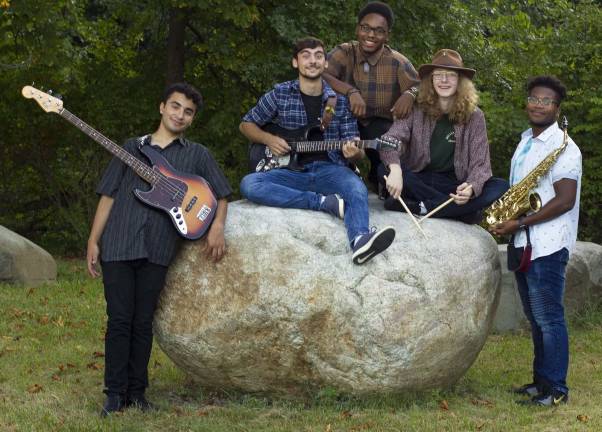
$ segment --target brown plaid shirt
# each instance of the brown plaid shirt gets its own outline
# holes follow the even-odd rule
[[[412,64],[405,56],[385,45],[379,52],[367,57],[362,52],[357,41],[353,41],[336,46],[328,55],[328,67],[326,71],[338,79],[352,85],[359,90],[366,104],[366,117],[380,117],[392,120],[391,108],[403,92],[411,87],[419,84],[418,74]]]

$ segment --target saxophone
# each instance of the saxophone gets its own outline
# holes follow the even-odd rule
[[[503,195],[484,211],[485,217],[482,225],[489,226],[493,226],[504,221],[516,219],[529,211],[536,212],[540,210],[542,203],[539,194],[531,191],[536,187],[541,176],[547,173],[559,156],[566,148],[568,144],[568,136],[567,132],[568,124],[566,117],[563,117],[562,126],[564,133],[564,137],[562,145],[549,154],[526,176],[518,183],[514,185]]]

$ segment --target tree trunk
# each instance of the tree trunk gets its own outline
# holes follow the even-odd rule
[[[167,65],[166,84],[168,85],[176,82],[180,82],[184,80],[184,66],[185,62],[184,53],[186,14],[184,9],[173,7],[170,10],[169,29],[167,51]]]

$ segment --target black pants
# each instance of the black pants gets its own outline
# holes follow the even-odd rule
[[[391,126],[393,122],[387,119],[376,117],[375,117],[358,122],[360,135],[360,138],[364,140],[370,140],[375,139],[385,134]],[[370,169],[367,180],[371,183],[378,184],[377,169],[381,162],[379,152],[374,149],[365,149],[366,155],[370,162]],[[366,121],[366,125],[362,124]]]
[[[418,202],[422,201],[428,212],[449,199],[449,193],[455,193],[457,186],[462,183],[452,176],[441,173],[424,171],[416,173],[402,166],[403,187],[402,192],[402,197],[412,199]],[[461,219],[465,216],[471,216],[486,208],[508,190],[509,184],[505,179],[492,177],[485,182],[480,196],[470,199],[465,205],[458,205],[452,202],[434,215],[432,217]],[[383,176],[390,172],[382,163],[378,170],[379,181],[384,182]]]
[[[107,306],[106,310],[108,318],[105,340],[105,394],[143,394],[148,384],[148,364],[152,347],[153,334],[152,329],[153,318],[159,295],[164,285],[167,267],[149,262],[144,258],[139,260],[102,262],[104,290]]]

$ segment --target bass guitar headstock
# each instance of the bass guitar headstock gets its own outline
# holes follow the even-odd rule
[[[53,112],[58,114],[62,111],[63,107],[63,101],[58,98],[51,95],[47,93],[41,91],[31,86],[25,86],[22,90],[22,94],[25,98],[30,99],[34,99],[40,106],[44,111],[49,112]]]

